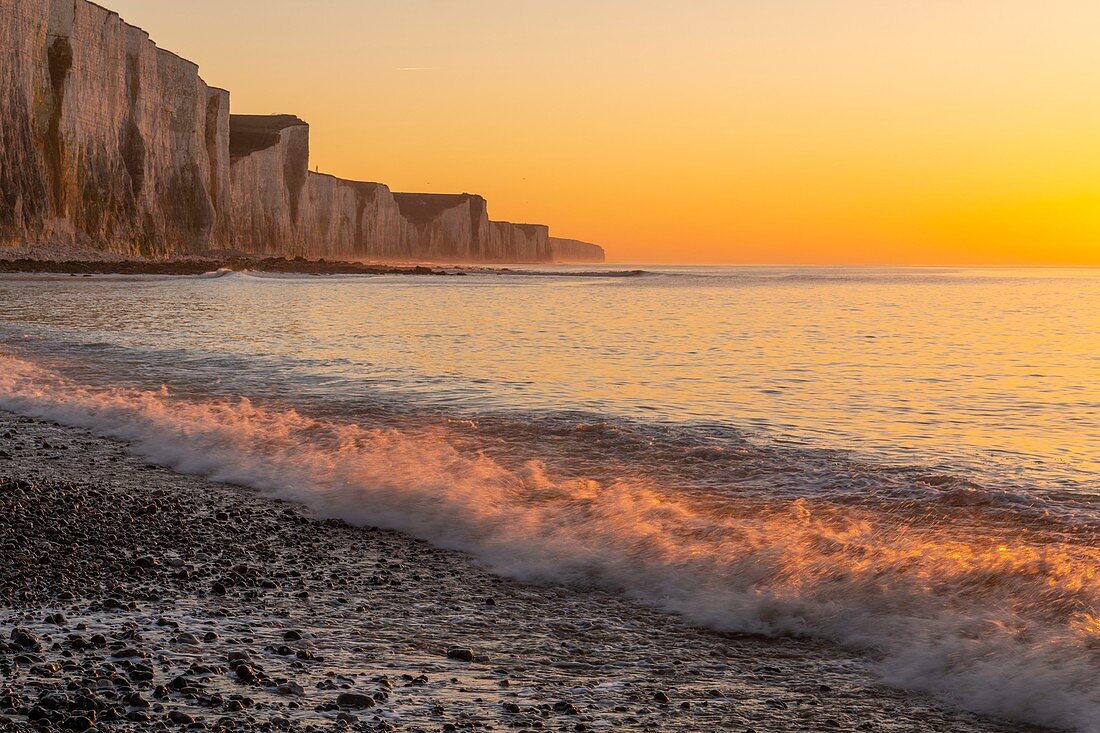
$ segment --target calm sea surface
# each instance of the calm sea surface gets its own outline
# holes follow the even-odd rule
[[[931,691],[974,710],[1083,730],[1100,730],[1100,349],[1100,270],[649,268],[635,277],[609,266],[442,277],[280,277],[231,272],[199,278],[7,278],[0,281],[0,407],[82,426],[122,439],[151,461],[248,485],[359,523],[392,527],[474,555],[497,572],[527,579],[607,587],[719,629],[812,636],[864,651],[889,683]]]

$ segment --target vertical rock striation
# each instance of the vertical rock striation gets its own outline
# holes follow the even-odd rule
[[[413,241],[420,256],[427,260],[485,261],[489,236],[489,224],[486,200],[480,196],[469,194],[436,194],[396,193],[394,196],[402,216],[412,225]]]
[[[490,255],[487,259],[495,261],[519,263],[546,262],[552,261],[549,243],[549,228],[543,225],[515,224],[508,222],[491,222],[491,236]]]
[[[229,242],[233,248],[251,253],[353,259],[413,259],[417,256],[414,228],[402,215],[390,189],[383,184],[349,181],[308,171],[310,129],[305,122],[291,115],[262,116],[232,115],[230,119],[230,142],[233,232]]]
[[[558,251],[571,259],[585,248],[555,247],[546,227],[489,221],[486,199],[475,195],[394,193],[384,184],[343,180],[309,171],[309,126],[295,116],[230,115],[229,92],[206,85],[194,64],[156,46],[143,30],[127,24],[116,14],[85,0],[0,0],[0,245],[30,246],[47,255],[74,247],[122,256],[169,256],[228,248],[259,254],[359,259],[550,262]]]
[[[0,51],[5,62],[0,81],[0,111],[3,132],[0,141],[0,239],[88,247],[125,255],[162,255],[200,250],[228,228],[226,214],[228,169],[221,151],[228,146],[228,93],[208,87],[198,76],[198,66],[154,45],[143,31],[123,22],[118,15],[84,0],[0,0]]]
[[[234,114],[230,118],[230,141],[233,233],[230,246],[248,253],[378,260],[389,259],[464,262],[551,262],[548,227],[489,221],[487,200],[474,194],[392,193],[384,184],[349,181],[308,171],[309,149],[309,126],[292,115],[259,116]]]

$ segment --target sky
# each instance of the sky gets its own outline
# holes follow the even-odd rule
[[[198,63],[205,81],[230,90],[234,113],[294,113],[311,123],[312,166],[342,177],[383,182],[400,191],[469,192],[486,195],[494,219],[551,224],[552,234],[601,243],[612,261],[772,264],[1100,265],[1100,1],[1086,0],[400,0],[100,0],[167,48]]]

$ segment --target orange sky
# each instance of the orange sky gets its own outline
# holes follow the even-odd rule
[[[482,193],[495,219],[549,223],[555,234],[600,242],[615,261],[782,263],[1100,265],[1100,1],[1088,0],[476,0],[100,0],[166,47],[198,62],[207,82],[230,89],[234,112],[297,114],[311,123],[313,164],[343,177],[382,181],[399,190]]]

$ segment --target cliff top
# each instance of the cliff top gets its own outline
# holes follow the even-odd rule
[[[590,242],[573,238],[563,237],[557,237],[551,236],[551,242],[557,242],[574,245],[582,245],[597,248],[602,250],[603,249],[600,245]]]
[[[529,235],[534,234],[543,233],[543,232],[548,234],[550,226],[541,224],[512,223],[512,225]]]
[[[237,159],[274,146],[279,142],[279,134],[282,130],[292,127],[309,125],[295,115],[284,114],[272,115],[252,115],[230,114],[230,159]]]
[[[425,224],[429,223],[446,210],[470,202],[479,202],[483,207],[486,201],[480,196],[468,193],[456,194],[414,193],[394,193],[393,197],[397,202],[401,215],[415,224]]]
[[[388,185],[380,182],[372,181],[364,181],[341,178],[333,174],[310,170],[311,171],[307,171],[309,176],[326,179],[330,179],[336,183],[362,189],[381,189],[390,190]]]
[[[197,71],[200,66],[194,61],[186,58],[173,51],[160,47],[152,40],[148,31],[127,21],[120,13],[91,0],[85,0],[85,6],[101,13],[108,19],[113,18],[131,31],[135,31],[143,35],[153,47],[157,53],[173,58],[192,67]],[[67,32],[58,34],[70,38],[71,27]],[[74,16],[77,9],[74,4],[73,9]]]
[[[528,235],[537,234],[541,232],[549,234],[549,225],[539,224],[518,223],[509,221],[499,221],[495,220],[491,223],[514,227],[522,231]]]

